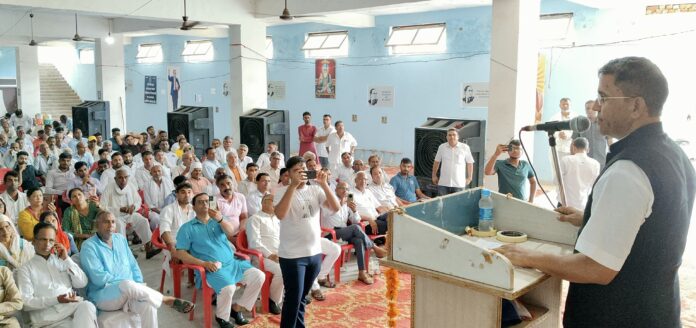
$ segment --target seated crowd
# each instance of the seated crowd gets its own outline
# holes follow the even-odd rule
[[[143,327],[157,327],[157,309],[164,304],[186,314],[195,307],[191,302],[164,295],[146,286],[131,245],[143,244],[147,260],[163,251],[155,247],[153,241],[162,240],[166,260],[200,266],[207,270],[205,282],[216,294],[215,320],[222,327],[248,324],[244,314],[254,309],[266,276],[259,268],[271,273],[268,306],[271,313],[284,315],[282,326],[300,326],[305,305],[313,299],[321,301],[326,298],[319,286],[335,288],[329,274],[342,256],[341,244],[351,244],[356,254],[359,281],[369,285],[375,280],[367,269],[366,257],[372,250],[379,259],[387,254],[384,247],[388,210],[426,198],[412,173],[413,163],[407,158],[402,160],[399,173],[388,180],[378,155],[368,158],[369,167],[353,157],[357,143],[340,121],[331,127],[331,116],[325,115],[322,134],[313,138],[316,146],[287,162],[275,143],[271,141],[255,163],[247,154],[249,149],[244,143],[234,150],[232,138],[215,139],[199,158],[183,135],[177,137],[171,148],[168,133],[149,127],[145,133],[121,135],[119,128],[112,129],[112,137],[105,141],[99,133],[84,138],[79,128],[73,128],[69,119],[44,126],[11,126],[12,120],[3,120],[0,132],[0,165],[2,172],[0,202],[0,299],[7,311],[0,314],[0,324],[17,325],[22,319],[33,326],[72,327],[96,327],[103,313],[121,311],[138,314]],[[316,268],[318,274],[307,281],[300,275],[287,275],[289,268],[302,264],[287,262],[304,247],[278,213],[294,215],[306,209],[300,201],[287,203],[291,188],[300,194],[315,194],[324,201],[305,212],[319,218],[315,227],[322,257]],[[292,169],[298,162],[306,170],[317,172],[316,177],[307,177]],[[239,251],[257,252],[250,262],[236,257]],[[245,286],[240,298],[232,300],[238,285]],[[298,187],[298,178],[307,184]]]

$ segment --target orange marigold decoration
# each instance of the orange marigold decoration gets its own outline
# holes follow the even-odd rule
[[[396,269],[390,268],[385,271],[386,281],[386,285],[387,289],[386,294],[388,305],[388,310],[387,312],[389,320],[388,321],[388,327],[392,328],[396,327],[396,318],[399,313],[397,306],[397,300],[399,284],[399,273]]]

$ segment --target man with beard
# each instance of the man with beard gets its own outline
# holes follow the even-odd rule
[[[41,184],[37,178],[37,173],[34,167],[31,163],[28,153],[24,151],[19,151],[17,154],[17,162],[14,170],[20,173],[20,183],[24,191],[35,188],[40,188]]]
[[[15,171],[11,171],[6,173],[3,179],[3,183],[6,189],[0,196],[0,198],[5,204],[6,215],[13,221],[16,227],[19,212],[30,206],[26,195],[24,192],[19,191],[19,182],[18,173]]]
[[[69,182],[67,190],[69,191],[75,188],[78,188],[82,190],[85,197],[95,199],[100,194],[99,189],[101,189],[99,180],[90,176],[88,172],[88,165],[84,162],[77,162],[74,166],[75,171],[75,175],[73,179]],[[69,197],[68,193],[63,193],[63,200],[65,203],[69,203]]]
[[[417,178],[411,174],[413,166],[412,161],[408,158],[402,158],[400,165],[400,173],[391,178],[390,184],[394,189],[395,194],[403,203],[408,204],[421,200],[430,198],[421,191]]]

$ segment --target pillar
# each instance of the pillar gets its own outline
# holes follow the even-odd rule
[[[485,147],[486,161],[494,154],[497,145],[507,143],[513,135],[516,139],[521,127],[534,123],[535,105],[535,91],[537,79],[537,58],[538,50],[536,34],[536,28],[540,13],[540,0],[493,0],[492,7],[492,21],[490,79],[490,95],[486,143]],[[523,132],[523,141],[531,159],[533,157],[533,132]],[[484,186],[493,190],[497,190],[497,176],[487,176],[484,180]],[[504,153],[499,159],[507,158]]]
[[[266,28],[265,24],[261,22],[246,22],[240,25],[231,25],[229,29],[230,51],[230,106],[232,113],[232,136],[237,144],[240,139],[240,132],[239,117],[255,108],[267,108],[267,64],[263,55],[265,50]]]
[[[119,35],[112,35],[114,39],[114,43],[109,45],[102,39],[95,39],[95,66],[97,90],[97,96],[98,100],[108,101],[110,106],[110,128],[118,127],[125,132],[126,128],[125,113],[125,73],[123,43],[123,36]],[[103,136],[107,138],[111,136]]]
[[[25,116],[34,117],[36,114],[41,112],[41,103],[40,82],[38,56],[38,46],[19,45],[16,51],[18,99],[18,108],[22,109]]]

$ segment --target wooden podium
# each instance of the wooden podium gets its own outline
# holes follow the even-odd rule
[[[481,188],[476,188],[404,207],[404,213],[392,212],[389,217],[389,255],[380,264],[412,274],[411,327],[501,327],[502,299],[522,301],[533,315],[533,321],[525,321],[513,327],[560,327],[561,281],[536,270],[516,267],[505,257],[490,249],[501,243],[495,237],[481,238],[466,236],[465,227],[478,225],[478,204]],[[497,230],[512,230],[526,233],[530,238],[519,246],[559,254],[572,254],[578,228],[557,220],[557,213],[492,191],[494,206],[494,224]]]

